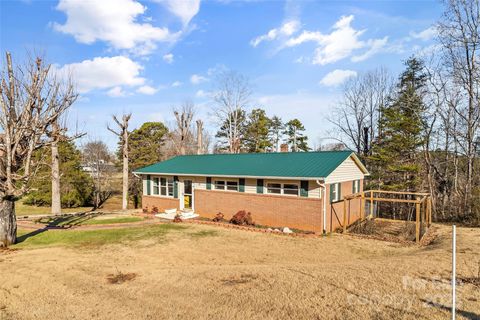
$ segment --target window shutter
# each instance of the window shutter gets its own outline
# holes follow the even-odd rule
[[[301,181],[300,196],[303,197],[308,197],[308,193],[309,181],[307,180],[303,180]]]
[[[151,194],[151,189],[150,187],[151,183],[151,179],[150,175],[147,175],[147,181],[146,190],[147,188],[146,192],[147,190],[146,194],[149,195]]]
[[[240,178],[239,181],[239,192],[245,192],[245,180],[244,178]]]
[[[178,198],[178,176],[174,176],[174,198]]]
[[[206,180],[206,188],[207,190],[211,190],[211,185],[212,179],[211,177],[207,177]]]
[[[357,180],[353,180],[355,181],[352,181],[352,194],[355,193],[356,189]]]
[[[335,184],[331,184],[329,185],[330,195],[330,203],[333,203],[334,197],[334,192]]]
[[[259,194],[263,194],[264,182],[264,180],[262,179],[257,179],[257,193]]]
[[[342,187],[342,183],[337,183],[338,187],[338,195],[337,199],[339,202],[342,198],[342,194],[341,191]]]

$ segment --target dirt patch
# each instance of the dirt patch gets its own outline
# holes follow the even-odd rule
[[[222,281],[221,281],[224,285],[231,286],[248,283],[258,278],[258,276],[251,274],[242,274],[242,275],[234,277],[231,277],[226,279],[222,279]]]
[[[407,245],[410,244],[414,244],[416,239],[416,229],[415,222],[407,221],[399,221],[379,219],[373,219],[369,220],[359,221],[351,226],[348,231],[351,234],[363,236],[367,238],[380,240],[399,243]],[[422,245],[426,246],[433,242],[435,238],[435,232],[432,230],[429,235],[428,239],[422,241]]]
[[[114,274],[109,274],[107,277],[107,279],[108,283],[113,284],[120,284],[125,282],[130,281],[136,278],[138,274],[134,273],[123,273],[119,271],[118,271]]]

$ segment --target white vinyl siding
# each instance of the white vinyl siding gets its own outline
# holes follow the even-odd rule
[[[326,179],[326,183],[328,184],[342,182],[355,180],[359,180],[365,178],[363,173],[353,159],[349,157],[336,168]]]

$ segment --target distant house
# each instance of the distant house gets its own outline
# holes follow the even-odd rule
[[[275,227],[287,227],[318,232],[331,231],[342,224],[343,212],[343,204],[339,203],[343,196],[363,191],[363,181],[368,172],[356,155],[350,151],[325,151],[323,152],[292,152],[241,154],[217,154],[180,156],[139,169],[133,172],[143,178],[143,191],[142,206],[151,210],[155,206],[161,212],[167,209],[191,209],[202,217],[213,218],[219,211],[228,219],[240,210],[250,211],[256,224]],[[357,218],[350,217],[351,222]]]

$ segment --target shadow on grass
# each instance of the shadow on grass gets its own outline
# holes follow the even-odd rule
[[[38,229],[34,231],[24,234],[18,237],[17,238],[16,244],[22,243],[23,242],[27,240],[28,238],[33,237],[44,232],[48,231],[48,227],[43,227],[45,228]]]
[[[480,314],[468,311],[465,311],[460,309],[456,309],[456,314],[460,315],[468,319],[476,319],[476,320],[480,319]],[[445,311],[450,311],[451,313],[451,307],[446,306],[441,304],[436,303],[423,299],[420,300],[428,305]]]
[[[63,229],[68,228],[75,226],[80,225],[85,222],[103,214],[104,213],[96,213],[82,212],[82,213],[71,215],[73,214],[67,214],[59,216],[53,216],[36,220],[37,224],[38,223],[46,224],[47,227],[54,228],[59,228]]]

